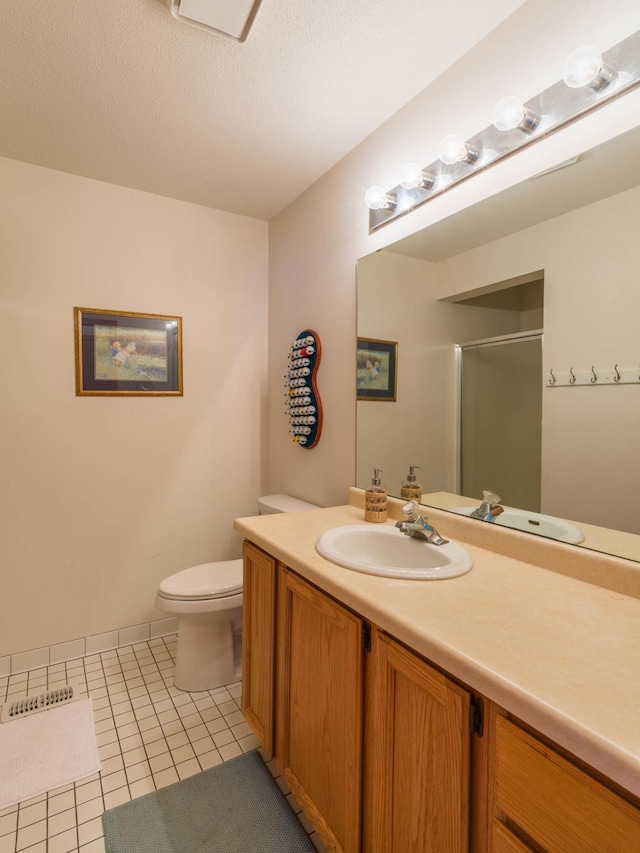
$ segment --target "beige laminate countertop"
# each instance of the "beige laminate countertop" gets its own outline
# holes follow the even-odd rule
[[[456,538],[473,555],[474,567],[468,574],[449,580],[397,580],[367,575],[334,565],[317,554],[314,542],[330,527],[364,523],[363,510],[351,505],[302,512],[237,519],[234,526],[242,535],[382,629],[529,724],[637,796],[640,796],[640,600],[464,541],[464,523],[455,525]],[[453,537],[445,516],[436,523],[441,534]]]

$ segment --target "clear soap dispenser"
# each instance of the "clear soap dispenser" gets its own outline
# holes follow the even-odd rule
[[[371,484],[365,491],[365,521],[379,523],[386,522],[387,518],[387,492],[386,488],[381,482],[379,475],[383,469],[374,468],[374,475]]]
[[[420,466],[410,465],[408,474],[401,484],[401,491],[400,495],[402,499],[409,501],[410,500],[414,500],[421,504],[422,494],[422,484],[416,481],[415,470],[420,470]]]

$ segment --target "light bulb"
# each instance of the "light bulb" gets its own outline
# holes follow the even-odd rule
[[[405,189],[421,188],[429,189],[433,186],[434,182],[433,176],[424,172],[418,164],[413,162],[405,164],[401,169],[400,174],[401,179],[400,184]]]
[[[451,165],[460,162],[474,163],[478,158],[480,152],[467,144],[460,135],[452,134],[443,138],[439,147],[439,158],[444,164]]]
[[[565,63],[563,79],[568,87],[577,88],[588,86],[597,92],[604,88],[616,79],[617,73],[604,62],[601,53],[595,45],[585,45],[574,50],[568,57]]]
[[[531,133],[538,127],[540,120],[540,116],[527,109],[519,98],[515,96],[507,96],[499,101],[496,105],[493,111],[493,124],[498,130],[505,131],[518,128],[527,133]]]
[[[395,202],[381,186],[373,186],[365,193],[365,203],[370,209],[375,210],[395,207]]]

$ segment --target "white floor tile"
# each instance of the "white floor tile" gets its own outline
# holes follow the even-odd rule
[[[17,829],[18,812],[16,807],[15,811],[8,812],[2,816],[0,816],[0,838],[10,833],[15,833]]]
[[[109,648],[117,631],[87,639],[88,656],[70,661],[52,660],[72,652],[71,645],[63,644],[54,652],[50,665],[43,655],[32,657],[33,669],[8,674],[5,659],[0,660],[0,700],[25,697],[30,689],[52,689],[52,685],[73,682],[80,694],[93,698],[96,738],[103,767],[99,774],[0,812],[0,853],[105,853],[102,812],[208,769],[260,746],[240,710],[241,683],[237,681],[225,687],[190,694],[173,686],[173,664],[176,647],[176,636],[163,636],[121,648]],[[318,850],[325,853],[313,833],[311,837]],[[272,765],[268,765],[276,777],[280,776]]]
[[[100,817],[105,809],[103,802],[103,797],[94,799],[82,804],[77,807],[77,825],[84,823],[97,817]]]
[[[77,853],[78,849],[78,830],[75,828],[69,830],[64,833],[54,836],[48,839],[46,850],[50,853]],[[32,853],[30,847],[25,853]]]
[[[205,770],[222,763],[223,759],[217,749],[214,749],[198,756],[199,762],[203,770]]]
[[[45,819],[47,815],[47,807],[46,800],[27,807],[20,808],[18,815],[18,828],[21,829],[32,824]]]
[[[80,847],[80,853],[105,853],[105,845],[104,838],[100,838]]]
[[[104,804],[105,810],[108,810],[122,804],[130,801],[131,797],[128,786],[124,786],[108,793],[104,794]]]
[[[76,814],[75,809],[69,809],[50,817],[47,821],[47,834],[49,837],[54,836],[73,828],[77,825]]]
[[[45,840],[47,836],[46,825],[46,821],[43,820],[18,830],[17,837],[16,851],[21,851],[41,841]]]

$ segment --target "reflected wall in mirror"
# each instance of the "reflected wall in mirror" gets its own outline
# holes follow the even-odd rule
[[[385,407],[357,401],[357,486],[367,487],[373,466],[383,468],[389,493],[397,496],[410,464],[419,466],[425,503],[445,509],[479,506],[484,488],[498,492],[504,504],[571,521],[586,536],[581,546],[640,560],[640,384],[550,387],[546,381],[549,371],[638,367],[640,381],[640,241],[636,235],[640,209],[640,132],[639,128],[585,153],[569,166],[528,181],[360,260],[357,268],[358,336],[396,340],[403,355],[398,374],[397,401]],[[461,407],[460,345],[494,343],[543,331],[542,366],[524,368],[515,348],[512,357],[488,359],[501,362],[493,378],[483,377],[480,396],[494,417],[493,426],[477,423],[478,399]],[[533,405],[529,421],[521,417],[526,405],[520,397],[532,369],[537,374],[538,410]],[[520,470],[508,482],[516,464],[503,462],[511,454],[511,459],[536,463],[528,474]],[[539,460],[524,441],[527,432],[539,435]],[[462,466],[475,456],[475,474],[462,476]],[[510,385],[506,394],[496,394],[494,385]],[[466,366],[467,380],[475,368]]]

